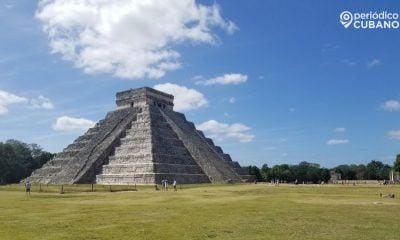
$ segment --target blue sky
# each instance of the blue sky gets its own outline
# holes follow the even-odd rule
[[[287,163],[295,164],[301,161],[315,162],[329,168],[344,163],[366,163],[374,159],[391,164],[399,151],[400,137],[400,46],[400,29],[364,29],[344,28],[338,19],[342,11],[359,12],[379,11],[400,12],[400,3],[393,1],[296,1],[227,0],[211,1],[172,0],[146,6],[137,14],[127,6],[143,7],[135,1],[123,0],[121,6],[105,3],[94,6],[82,1],[79,7],[66,0],[39,1],[23,0],[11,1],[3,0],[0,6],[0,142],[11,138],[41,145],[46,151],[59,152],[84,131],[91,124],[103,118],[107,112],[114,110],[115,92],[127,89],[146,86],[182,93],[177,106],[191,120],[237,161],[244,165],[254,165]],[[92,14],[94,8],[102,10],[102,18]],[[75,44],[75,52],[70,52],[71,43]]]

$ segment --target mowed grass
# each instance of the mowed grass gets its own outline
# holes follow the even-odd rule
[[[85,192],[90,186],[82,187],[81,191],[59,194],[59,186],[45,188],[45,192],[37,192],[39,186],[34,186],[30,197],[26,197],[22,186],[12,185],[0,187],[0,239],[175,239],[299,239],[303,240],[316,239],[400,239],[400,186],[354,185],[285,185],[275,186],[260,184],[206,185],[183,186],[182,191],[155,191],[153,187],[138,187],[138,191],[103,192]],[[379,197],[380,193],[384,194],[393,193],[397,196],[393,199]]]

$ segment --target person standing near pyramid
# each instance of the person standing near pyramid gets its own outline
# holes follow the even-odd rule
[[[31,185],[29,181],[28,180],[25,184],[26,196],[30,196],[30,193]]]

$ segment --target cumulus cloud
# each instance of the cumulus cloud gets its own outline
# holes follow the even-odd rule
[[[368,62],[367,63],[367,67],[371,67],[369,68],[377,66],[381,64],[381,61],[378,59],[374,59]]]
[[[43,97],[45,96],[40,95],[39,97],[35,99],[30,99],[31,107],[35,108],[52,109],[54,108],[54,106],[52,102],[49,98]]]
[[[239,123],[229,124],[225,123],[221,123],[215,120],[210,120],[195,126],[200,130],[204,132],[208,137],[214,138],[218,140],[222,140],[230,138],[231,139],[235,139],[242,143],[254,141],[255,136],[249,133],[250,128],[243,124]]]
[[[343,127],[338,127],[334,129],[335,132],[342,133],[347,131],[347,129]]]
[[[387,101],[381,105],[381,107],[383,110],[392,112],[395,111],[399,111],[400,109],[400,101],[394,100],[389,100]]]
[[[27,99],[5,91],[0,90],[0,115],[2,115],[8,113],[9,110],[8,109],[9,105],[14,104],[26,102],[29,100]]]
[[[400,140],[400,130],[391,130],[393,131],[389,131],[387,134],[387,135],[389,139],[393,139]]]
[[[174,111],[186,111],[196,109],[207,105],[208,101],[207,100],[202,93],[194,89],[189,88],[175,84],[169,83],[159,84],[154,86],[154,89],[174,95]]]
[[[235,85],[243,83],[247,81],[248,80],[248,76],[243,74],[235,73],[232,73],[228,74],[224,74],[224,75],[213,78],[206,80],[197,81],[196,84],[201,85],[206,85],[204,86],[220,84],[221,85],[227,85],[231,84]]]
[[[95,125],[95,122],[87,119],[81,118],[75,118],[66,116],[62,116],[62,117],[57,118],[56,122],[52,125],[52,128],[57,131],[70,131],[81,130],[85,130]]]
[[[331,139],[327,141],[326,144],[329,145],[341,145],[348,144],[350,141],[347,139]]]
[[[43,28],[49,38],[49,43],[52,53],[62,54],[63,58],[74,63],[76,67],[83,69],[87,73],[109,73],[121,78],[160,78],[167,72],[180,68],[180,53],[172,48],[177,44],[185,42],[215,44],[219,42],[213,28],[221,28],[231,35],[237,28],[234,23],[222,17],[221,10],[218,4],[208,5],[197,4],[195,0],[165,0],[161,1],[155,0],[124,0],[112,1],[100,0],[96,1],[90,0],[40,0],[35,17],[43,23]]]
[[[229,102],[233,104],[234,103],[236,102],[236,98],[235,97],[231,97],[230,99],[229,97]]]

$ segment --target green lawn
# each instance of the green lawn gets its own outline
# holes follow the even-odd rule
[[[109,187],[95,186],[96,192],[90,192],[90,185],[65,187],[66,194],[59,194],[60,186],[42,187],[42,192],[38,193],[38,186],[34,186],[30,197],[26,197],[21,185],[0,186],[0,239],[149,239],[299,239],[303,240],[318,239],[400,239],[400,186],[356,185],[327,185],[323,186],[309,185],[287,185],[273,186],[261,183],[249,185],[197,185],[185,186],[177,192],[171,191],[155,191],[153,187],[138,186],[136,191],[109,192]],[[385,194],[394,193],[397,197],[393,199],[379,197],[380,193]],[[125,191],[134,187],[124,187]]]

